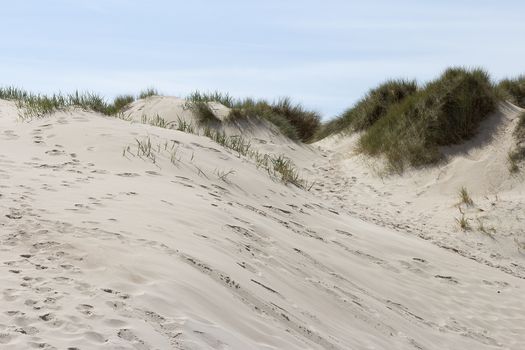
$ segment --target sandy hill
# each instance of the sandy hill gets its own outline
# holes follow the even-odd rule
[[[522,237],[523,186],[519,180],[497,171],[517,109],[506,104],[483,127],[496,137],[481,142],[474,140],[468,151],[450,148],[450,158],[444,167],[381,179],[364,159],[352,153],[352,139],[330,139],[308,146],[288,141],[261,126],[246,134],[261,152],[283,153],[292,159],[311,186],[306,189],[284,184],[250,158],[229,150],[206,137],[139,123],[142,114],[161,113],[164,118],[179,118],[184,111],[169,115],[181,101],[173,98],[151,98],[131,105],[134,123],[80,110],[59,111],[43,118],[20,122],[15,103],[0,100],[0,243],[2,262],[0,346],[11,349],[420,349],[523,349],[525,345],[525,321],[523,299],[525,284],[524,256],[518,250]],[[457,185],[470,188],[475,206],[463,209],[469,220],[481,219],[487,227],[494,225],[496,232],[460,232],[456,227]]]

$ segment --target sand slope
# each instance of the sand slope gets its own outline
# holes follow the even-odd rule
[[[323,174],[334,174],[312,189],[324,198],[339,202],[338,206],[364,219],[405,232],[410,232],[463,255],[525,279],[525,250],[520,248],[525,242],[525,210],[525,179],[523,173],[509,174],[507,154],[515,145],[513,134],[520,114],[523,110],[509,103],[503,103],[496,113],[483,122],[477,136],[464,144],[442,149],[447,156],[446,161],[435,167],[419,170],[408,170],[404,175],[381,175],[382,164],[354,153],[357,135],[350,137],[332,137],[315,144],[326,152],[329,164],[316,167]],[[472,207],[460,206],[472,230],[465,232],[461,231],[456,221],[463,216],[457,206],[459,202],[458,192],[461,187],[467,188],[474,202]]]
[[[351,174],[342,152],[290,144],[260,143],[276,151],[297,153],[297,165],[311,169],[306,175],[319,186],[310,192],[276,182],[252,163],[203,137],[110,118],[82,111],[61,112],[44,119],[19,123],[15,104],[0,100],[0,277],[0,347],[12,349],[42,348],[115,349],[521,349],[525,347],[524,278],[466,257],[407,232],[400,232],[358,219],[374,220],[376,211],[357,210],[352,204],[368,196],[366,186],[350,186]],[[136,156],[136,141],[149,138],[155,151],[155,162]]]

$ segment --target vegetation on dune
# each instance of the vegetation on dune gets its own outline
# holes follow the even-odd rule
[[[497,90],[499,94],[502,99],[508,100],[514,104],[519,106],[525,109],[525,74],[514,79],[505,79],[501,81],[497,86]]]
[[[120,95],[115,97],[112,104],[108,105],[108,108],[106,113],[104,114],[111,114],[109,115],[115,114],[121,112],[128,106],[135,101],[135,97],[132,95]]]
[[[359,142],[360,149],[363,153],[371,155],[385,155],[392,170],[402,171],[406,165],[422,166],[434,163],[440,160],[442,155],[438,147],[459,143],[475,135],[480,122],[489,114],[495,110],[497,99],[493,86],[487,73],[481,69],[468,70],[460,68],[447,69],[438,79],[429,83],[415,94],[409,96],[390,108],[387,114],[379,120],[362,135]]]
[[[359,140],[359,151],[370,156],[386,156],[389,171],[401,172],[407,165],[416,166],[425,166],[439,161],[442,157],[439,147],[458,143],[468,139],[475,134],[480,122],[496,108],[497,94],[488,74],[480,69],[449,68],[439,78],[419,88],[414,81],[400,80],[389,81],[372,90],[354,107],[348,110],[340,117],[323,126],[316,137],[320,138],[343,131],[363,131]]]
[[[474,203],[466,187],[461,187],[458,193],[458,196],[460,200],[459,204],[464,204],[468,206],[473,206],[474,204]]]
[[[229,108],[233,108],[235,101],[233,97],[226,93],[222,93],[217,91],[207,93],[196,90],[188,95],[186,98],[186,100],[192,103],[198,103],[200,102],[204,103],[211,102],[217,102]]]
[[[525,142],[525,112],[523,112],[519,117],[518,123],[516,127],[515,134],[519,141],[521,141]]]
[[[31,93],[15,87],[0,88],[0,99],[13,100],[21,110],[21,117],[25,119],[30,118],[39,118],[58,110],[62,110],[73,107],[81,108],[85,110],[89,110],[107,115],[115,115],[121,112],[124,108],[136,99],[131,95],[122,95],[118,96],[110,103],[106,102],[104,98],[97,94],[89,92],[77,92],[70,94],[63,94],[61,93],[49,95]]]
[[[316,135],[316,139],[321,139],[332,134],[345,131],[359,131],[368,129],[377,121],[386,115],[390,108],[395,104],[401,101],[408,96],[413,95],[417,90],[417,83],[412,80],[390,80],[371,90],[354,106],[348,109],[339,117],[325,124],[321,127]]]
[[[233,122],[245,119],[256,118],[264,119],[275,125],[280,131],[284,135],[293,140],[300,140],[297,130],[287,118],[277,113],[272,109],[272,105],[266,101],[262,100],[256,100],[249,98],[241,100],[237,101],[235,105],[231,110],[228,116],[229,121]]]
[[[299,140],[304,141],[309,141],[313,136],[319,127],[320,125],[320,115],[313,111],[308,111],[298,104],[293,104],[289,98],[282,98],[270,106],[274,114],[283,118],[290,123],[297,133]]]
[[[159,96],[160,94],[155,88],[151,87],[141,91],[138,95],[138,99],[145,99],[152,96]]]
[[[514,134],[516,138],[516,147],[508,153],[508,164],[510,173],[515,173],[519,172],[519,163],[525,160],[525,111],[520,115]]]
[[[192,110],[196,115],[201,125],[220,122],[212,108],[209,102],[217,102],[231,109],[227,120],[232,122],[245,118],[261,118],[267,120],[276,126],[286,136],[294,140],[309,141],[320,126],[320,116],[315,112],[304,109],[301,105],[292,103],[290,99],[284,98],[272,103],[263,100],[243,99],[236,100],[229,95],[217,92],[209,93],[203,93],[196,91],[188,96],[185,107]],[[6,88],[0,88],[0,99],[15,100],[21,111],[21,117],[26,119],[42,117],[55,111],[75,107],[93,111],[108,115],[121,115],[128,105],[135,101],[135,95],[118,95],[110,104],[101,96],[90,92],[82,93],[45,95],[30,93],[24,90],[12,87]],[[157,90],[150,88],[138,94],[137,98],[144,99],[158,94]]]
[[[315,112],[306,110],[300,104],[293,104],[289,98],[282,98],[272,104],[264,100],[255,100],[250,98],[242,99],[234,99],[231,95],[218,92],[205,93],[197,91],[186,97],[187,103],[187,107],[193,110],[201,122],[213,121],[212,116],[216,118],[208,102],[218,102],[231,109],[227,119],[231,122],[249,118],[258,118],[265,119],[277,126],[284,135],[294,140],[299,140],[304,142],[309,141],[320,126],[320,115]]]
[[[207,126],[204,130],[203,136],[207,137],[225,148],[235,152],[238,157],[242,156],[252,159],[255,163],[257,167],[265,170],[271,178],[276,179],[287,185],[292,184],[300,188],[310,190],[313,184],[303,178],[292,161],[284,155],[262,153],[252,147],[250,141],[239,135],[230,136],[220,131],[215,130]],[[153,118],[142,117],[142,122],[152,125],[165,128],[174,128],[180,131],[193,134],[200,135],[199,130],[190,123],[180,119],[176,123],[172,122],[168,122],[158,115]],[[129,145],[124,148],[123,152],[123,156],[129,154],[150,159],[155,165],[156,161],[156,152],[161,154],[161,144],[153,148],[149,138],[143,141],[137,140],[137,152],[133,154]],[[181,161],[177,154],[177,149],[171,149],[170,158],[171,163],[176,164]],[[166,151],[167,146],[163,147]],[[225,173],[226,176],[231,173]]]
[[[299,104],[295,104],[288,98],[282,98],[273,103],[270,103],[264,100],[256,100],[248,98],[236,102],[227,119],[234,121],[249,118],[261,118],[267,120],[278,127],[283,134],[293,140],[299,140],[305,142],[310,141],[320,125],[320,117],[318,113],[307,110]]]

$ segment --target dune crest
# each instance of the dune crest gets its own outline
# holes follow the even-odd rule
[[[257,166],[255,161],[225,148],[206,137],[139,123],[143,114],[158,114],[167,119],[187,118],[180,99],[155,97],[135,102],[130,109],[134,123],[75,109],[57,112],[42,119],[20,121],[15,103],[0,100],[0,222],[1,274],[0,345],[10,349],[44,348],[113,349],[416,349],[520,349],[525,347],[525,320],[523,316],[524,260],[514,241],[523,239],[522,216],[523,180],[498,172],[518,109],[505,104],[482,128],[497,124],[495,137],[466,151],[451,148],[446,166],[380,179],[361,156],[352,155],[352,139],[328,139],[312,145],[296,143],[261,125],[244,133],[261,152],[287,155],[312,184],[310,191],[282,183]],[[486,226],[497,225],[497,232],[491,235],[456,230],[458,185],[470,188],[475,205],[464,210],[472,221],[481,216]]]

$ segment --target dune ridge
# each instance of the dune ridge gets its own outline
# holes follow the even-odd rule
[[[518,245],[525,235],[522,230],[523,180],[501,170],[511,138],[509,133],[522,110],[510,104],[501,105],[493,116],[482,123],[480,136],[464,149],[453,147],[445,149],[449,158],[445,166],[381,178],[373,172],[374,162],[353,153],[355,138],[331,137],[308,146],[288,140],[267,124],[256,124],[251,131],[233,128],[225,133],[244,133],[260,151],[287,155],[313,184],[309,191],[281,183],[264,172],[255,162],[219,145],[206,137],[140,123],[141,116],[158,114],[169,120],[181,117],[193,118],[182,111],[170,115],[182,101],[168,97],[151,97],[131,105],[132,122],[77,109],[56,112],[42,119],[20,122],[16,103],[0,100],[0,191],[2,268],[0,327],[0,346],[12,349],[42,348],[47,349],[367,349],[522,349],[525,345],[525,317],[523,311],[524,261]],[[475,206],[463,209],[471,220],[482,217],[487,227],[497,227],[495,234],[487,235],[477,231],[461,232],[456,226],[458,185],[469,187]],[[137,140],[150,140],[156,160],[138,155]],[[487,140],[483,130],[495,136]]]

